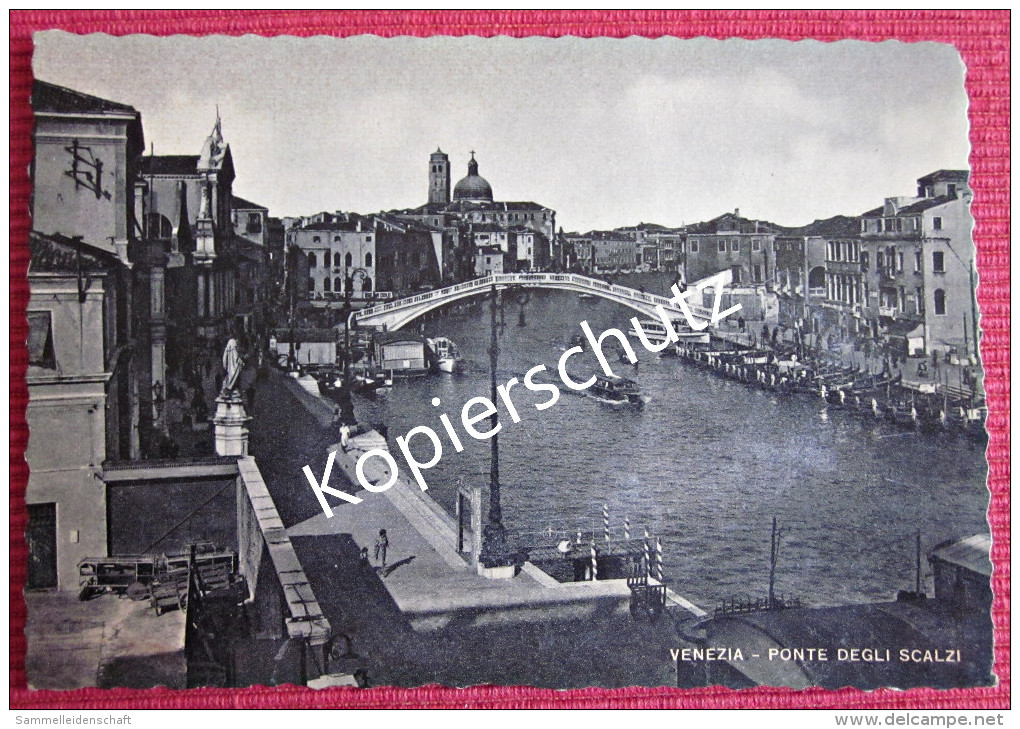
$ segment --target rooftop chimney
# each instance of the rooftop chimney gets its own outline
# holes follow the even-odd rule
[[[739,208],[735,208],[734,213],[735,217],[739,217],[740,215],[740,213]]]

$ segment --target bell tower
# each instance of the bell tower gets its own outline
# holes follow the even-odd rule
[[[429,186],[428,203],[446,204],[450,202],[451,189],[450,164],[448,155],[437,148],[436,152],[432,153],[430,157]]]

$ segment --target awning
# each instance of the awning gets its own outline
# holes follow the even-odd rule
[[[913,321],[901,321],[893,321],[886,329],[886,333],[891,336],[909,339],[914,339],[923,338],[923,324]]]

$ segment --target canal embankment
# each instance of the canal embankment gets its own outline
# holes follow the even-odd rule
[[[252,440],[259,463],[274,461],[262,468],[304,569],[334,631],[349,634],[359,661],[376,684],[413,685],[430,682],[457,685],[518,680],[532,685],[577,686],[674,685],[676,668],[668,653],[679,641],[671,619],[652,624],[647,618],[636,620],[629,613],[630,591],[624,579],[560,584],[529,564],[512,580],[492,580],[478,575],[456,546],[456,524],[446,512],[402,473],[386,492],[374,493],[358,489],[352,473],[363,447],[379,441],[353,439],[348,453],[337,452],[332,485],[364,499],[360,504],[337,503],[329,519],[320,508],[301,470],[305,464],[321,475],[328,450],[340,439],[331,429],[332,405],[304,391],[287,376],[267,371],[256,393],[256,418],[252,426]],[[379,529],[387,529],[389,544],[385,567],[374,553]],[[685,618],[693,618],[702,611],[676,595]],[[389,475],[369,472],[372,481]],[[368,548],[368,565],[362,558],[362,548]]]

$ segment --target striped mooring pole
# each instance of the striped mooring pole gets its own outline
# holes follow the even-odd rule
[[[663,555],[661,539],[657,536],[655,539],[656,578],[660,583],[664,580],[663,563]]]
[[[593,539],[590,546],[591,554],[591,569],[592,581],[596,581],[598,573],[597,560],[597,554],[596,549],[595,540]]]
[[[643,570],[646,577],[651,575],[650,547],[648,537],[649,537],[647,529],[645,529],[645,538],[643,542]]]
[[[609,510],[608,504],[604,504],[603,509],[604,538],[606,542],[610,542],[610,533]]]
[[[630,522],[628,517],[624,517],[624,536],[625,540],[629,540],[631,538],[630,529]]]

